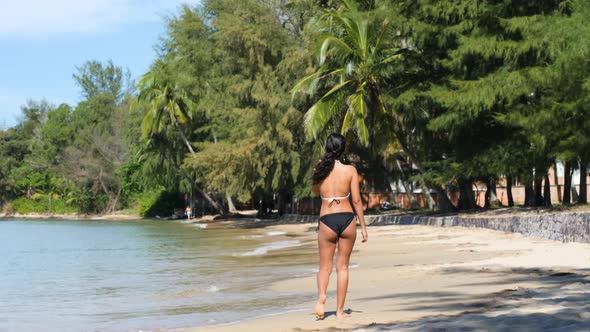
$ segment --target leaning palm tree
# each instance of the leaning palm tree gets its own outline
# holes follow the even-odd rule
[[[387,138],[391,136],[391,127],[386,124],[391,120],[382,97],[385,81],[392,70],[392,66],[406,49],[395,47],[401,43],[390,21],[381,19],[373,12],[361,12],[354,1],[344,0],[338,10],[327,10],[309,25],[310,33],[319,35],[319,67],[315,72],[299,81],[293,89],[293,94],[304,91],[314,95],[320,87],[325,91],[305,114],[304,125],[308,137],[316,138],[325,130],[328,124],[336,122],[343,134],[355,129],[359,142],[364,146],[375,143],[373,137]]]
[[[161,73],[154,70],[143,75],[139,82],[139,93],[134,103],[147,102],[149,106],[142,122],[142,134],[152,142],[156,141],[155,137],[159,136],[169,126],[174,126],[193,157],[195,153],[188,139],[183,130],[183,126],[190,121],[193,104],[185,91],[177,87],[172,81],[165,79],[165,73]],[[192,187],[198,192],[218,211],[223,214],[225,212],[221,206],[217,203],[205,192],[189,177],[180,168],[178,164],[173,162],[174,169],[191,184]]]
[[[194,151],[183,130],[182,125],[191,119],[191,115],[190,108],[192,104],[186,93],[171,82],[161,77],[160,74],[154,71],[150,71],[143,75],[139,82],[139,94],[136,101],[147,101],[150,106],[143,119],[142,124],[142,131],[145,137],[160,133],[167,125],[174,125],[177,129],[184,143],[193,155]]]

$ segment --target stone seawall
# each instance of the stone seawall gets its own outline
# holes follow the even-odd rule
[[[590,243],[590,212],[562,213],[525,214],[513,215],[483,216],[456,215],[436,216],[416,214],[376,215],[366,215],[365,219],[368,225],[374,226],[395,224],[400,225],[411,225],[416,224],[436,226],[447,226],[478,227],[507,232],[516,232],[528,237],[536,237],[565,242],[577,242]],[[313,223],[318,221],[318,217],[311,215],[284,215],[280,218],[281,223]]]

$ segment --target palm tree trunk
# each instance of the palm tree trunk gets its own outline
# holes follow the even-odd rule
[[[236,209],[230,194],[226,192],[226,197],[228,204],[228,209],[230,213],[236,213],[237,211],[237,209]]]
[[[193,154],[193,157],[195,153],[187,138],[183,132],[178,124],[176,124],[177,127],[183,141],[189,150],[192,156]]]
[[[185,173],[174,163],[175,169],[186,179],[190,182],[192,187],[196,190],[221,214],[225,214],[227,211],[221,206],[216,202],[206,193],[199,187],[197,186],[196,182]],[[195,153],[190,143],[176,120],[175,124],[184,142],[193,157]],[[236,210],[230,195],[226,193],[228,200],[228,208],[233,214]]]
[[[225,214],[226,212],[225,210],[206,193],[199,187],[193,179],[189,176],[177,165],[176,161],[172,160],[171,161],[173,167],[178,174],[179,174],[189,182],[193,188],[195,190],[208,201],[211,206],[221,214]]]

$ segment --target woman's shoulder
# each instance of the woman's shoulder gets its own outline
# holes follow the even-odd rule
[[[357,172],[357,170],[355,166],[351,164],[348,164],[340,163],[342,167],[342,171],[343,169],[345,172],[353,174]]]

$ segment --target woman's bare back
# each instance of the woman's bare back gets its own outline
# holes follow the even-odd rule
[[[322,182],[319,186],[319,192],[322,198],[322,205],[320,213],[320,216],[327,214],[341,212],[352,212],[353,210],[349,199],[351,192],[351,184],[353,176],[356,171],[353,166],[345,165],[337,161],[336,160],[334,167],[330,173]],[[328,198],[340,198],[332,201]]]

